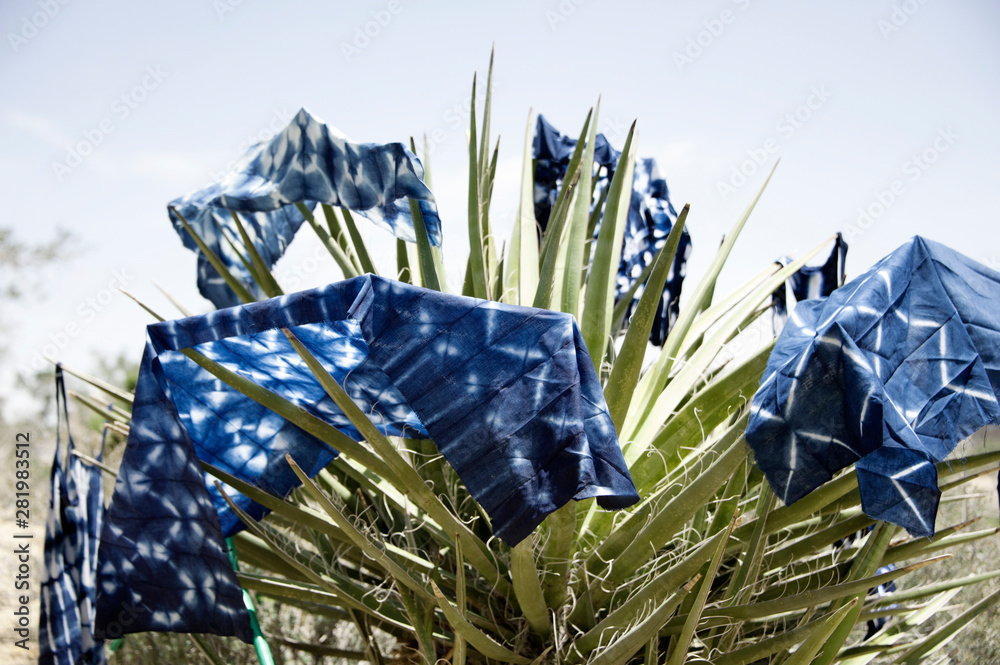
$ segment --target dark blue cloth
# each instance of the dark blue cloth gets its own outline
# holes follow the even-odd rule
[[[187,632],[235,635],[250,644],[254,637],[240,587],[231,568],[215,508],[206,488],[206,479],[190,439],[162,388],[163,374],[151,345],[147,343],[140,366],[133,404],[129,436],[106,517],[98,553],[98,576],[95,635],[108,639],[135,632]]]
[[[855,462],[864,512],[869,516],[903,526],[916,537],[933,535],[939,496],[935,463],[941,461],[961,441],[985,425],[1000,423],[1000,325],[995,312],[1000,299],[1000,274],[938,243],[916,237],[825,299],[808,300],[796,305],[770,356],[760,388],[753,399],[746,438],[776,494],[788,505],[829,480],[835,473]]]
[[[795,302],[828,296],[842,284],[845,278],[845,265],[848,246],[841,234],[837,233],[834,246],[829,257],[823,264],[816,266],[804,266],[794,274],[772,294],[772,310],[774,331],[778,334],[786,322],[788,312],[787,297],[790,290]],[[787,265],[792,261],[787,257],[783,257],[776,262],[783,266]]]
[[[623,508],[638,501],[591,361],[573,317],[565,314],[450,295],[368,275],[315,289],[195,317],[151,325],[136,394],[131,431],[101,544],[99,608],[129,602],[146,608],[145,617],[165,617],[133,630],[181,630],[243,635],[242,601],[221,540],[241,527],[198,467],[199,458],[281,497],[298,484],[283,458],[286,451],[312,476],[337,454],[330,447],[225,385],[178,351],[192,348],[328,422],[351,437],[361,438],[290,346],[280,328],[290,329],[385,434],[419,438],[430,437],[492,519],[494,533],[512,545],[525,538],[547,515],[572,499],[595,498],[605,508]],[[235,502],[257,517],[266,511],[230,488]]]
[[[96,589],[96,553],[104,511],[102,470],[84,462],[73,454],[75,447],[70,432],[62,367],[56,367],[56,403],[59,420],[66,422],[67,448],[65,460],[60,460],[61,437],[57,426],[56,451],[52,466],[51,483],[51,501],[47,525],[41,578],[39,636],[39,663],[45,665],[100,665],[106,662],[103,641],[95,640],[92,630]]]
[[[654,159],[641,158],[636,160],[629,211],[623,236],[623,245],[616,281],[615,300],[621,300],[663,246],[677,216],[670,200],[666,182],[660,175]],[[575,139],[562,135],[539,114],[533,146],[535,162],[534,199],[536,218],[544,231],[576,143]],[[662,345],[679,312],[679,299],[691,246],[690,234],[684,230],[651,328],[650,341],[657,346]],[[597,170],[593,206],[597,203],[603,190],[608,187],[622,153],[611,147],[604,134],[597,134],[595,140],[594,165]],[[626,311],[626,322],[642,293],[640,285]],[[599,221],[595,229],[595,239],[600,229]]]
[[[304,220],[294,203],[303,203],[311,208],[320,202],[350,209],[410,243],[416,240],[408,199],[417,200],[431,244],[441,245],[441,228],[434,197],[423,181],[423,168],[419,160],[401,143],[378,144],[349,142],[338,132],[301,109],[285,129],[270,140],[255,144],[221,180],[198,191],[170,202],[167,206],[175,208],[230,270],[251,292],[260,295],[240,256],[221,235],[224,230],[237,247],[242,247],[238,230],[230,214],[237,211],[249,236],[268,267],[274,266]],[[199,291],[219,308],[241,304],[238,298],[204,256],[172,211],[170,217],[185,246],[199,254],[198,281]]]

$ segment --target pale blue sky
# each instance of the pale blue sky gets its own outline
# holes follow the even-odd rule
[[[691,202],[690,228],[694,245],[688,280],[699,278],[719,243],[779,156],[782,163],[738,244],[723,287],[751,276],[779,255],[805,251],[840,229],[849,236],[848,274],[855,276],[915,233],[937,240],[999,268],[997,157],[1000,152],[1000,4],[983,0],[794,2],[790,0],[714,0],[710,2],[476,2],[265,2],[261,0],[178,0],[167,4],[106,1],[6,0],[0,7],[3,42],[0,46],[0,172],[6,194],[0,222],[27,240],[44,240],[59,226],[71,229],[81,241],[81,256],[39,276],[49,296],[38,303],[5,307],[8,343],[14,347],[0,374],[0,389],[48,343],[66,363],[89,370],[92,351],[126,351],[139,360],[147,315],[113,289],[121,283],[167,315],[175,314],[151,283],[156,281],[198,312],[210,308],[195,289],[195,260],[168,224],[165,202],[205,185],[255,138],[281,127],[301,105],[357,141],[389,142],[427,133],[438,138],[430,163],[454,282],[465,255],[465,108],[473,71],[485,74],[491,43],[496,43],[493,131],[502,135],[493,216],[505,236],[516,200],[525,122],[530,106],[566,132],[577,133],[588,108],[601,95],[601,126],[619,149],[629,122],[638,118],[639,155],[656,157],[676,207]],[[317,285],[340,277],[327,260],[304,228],[276,272],[290,289]],[[393,239],[373,228],[366,234],[388,260]],[[733,171],[755,155],[763,162],[743,184]],[[78,165],[67,151],[82,142],[95,145]],[[880,212],[884,212],[859,226],[859,207]]]

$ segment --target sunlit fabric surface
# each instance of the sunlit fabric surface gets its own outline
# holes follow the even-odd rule
[[[222,539],[241,527],[198,466],[200,459],[281,497],[298,484],[283,458],[287,451],[310,476],[317,473],[337,454],[327,445],[222,383],[178,351],[190,348],[288,400],[357,440],[360,436],[326,394],[280,330],[288,329],[309,349],[383,433],[414,438],[430,437],[492,519],[494,533],[512,545],[526,537],[547,515],[570,500],[595,497],[604,508],[623,508],[638,501],[590,358],[573,318],[565,314],[449,295],[369,275],[315,289],[195,317],[151,325],[137,389],[131,431],[101,543],[99,607],[131,602],[148,609],[146,617],[163,617],[138,630],[190,630],[242,635],[244,616],[235,579],[226,561]],[[249,514],[260,517],[265,510],[231,488],[226,492]]]
[[[939,497],[935,464],[984,425],[1000,423],[1000,322],[995,315],[1000,296],[1000,274],[938,243],[916,237],[825,299],[807,300],[797,305],[771,353],[760,388],[754,398],[746,438],[776,494],[788,505],[832,478],[833,474],[855,462],[864,512],[869,516],[903,526],[914,536],[932,536]]]
[[[170,208],[175,208],[230,270],[251,292],[261,296],[239,254],[225,238],[242,248],[241,236],[231,214],[237,212],[253,244],[270,269],[283,253],[304,220],[294,203],[303,203],[311,209],[319,202],[350,209],[410,243],[416,240],[408,198],[416,199],[432,245],[441,245],[441,226],[433,196],[423,181],[424,170],[419,160],[400,143],[378,144],[348,142],[339,132],[301,109],[288,126],[270,140],[255,144],[221,180],[167,204],[170,217],[185,246],[199,254],[198,281],[199,291],[219,308],[237,305],[240,301],[203,254]]]
[[[654,159],[638,158],[635,163],[631,197],[615,291],[616,301],[624,297],[664,244],[677,215],[670,201],[666,181],[660,176]],[[536,217],[541,227],[545,229],[577,140],[563,135],[539,115],[534,139],[535,177],[534,201]],[[679,311],[679,298],[691,247],[690,234],[685,230],[682,235],[651,330],[650,341],[657,345],[662,344]],[[593,207],[600,200],[601,194],[609,185],[622,153],[612,147],[604,135],[599,133],[595,139],[594,165],[597,172]],[[640,285],[626,314],[626,322],[643,291]],[[599,220],[595,230],[595,239],[600,229]]]
[[[843,283],[848,246],[842,235],[838,232],[831,254],[823,264],[816,266],[804,266],[794,274],[772,294],[772,321],[775,332],[779,333],[786,323],[788,311],[787,300],[789,290],[795,302],[828,296]],[[783,257],[776,262],[784,266],[792,261],[787,257]]]
[[[94,618],[96,558],[97,548],[104,511],[103,482],[100,469],[84,462],[73,454],[75,447],[69,430],[64,381],[61,367],[56,370],[56,403],[60,421],[66,422],[67,450],[65,460],[60,460],[61,436],[57,430],[56,451],[51,474],[51,501],[47,523],[41,580],[39,627],[39,664],[76,665],[80,663],[100,665],[106,662],[103,642],[94,638],[92,628]],[[15,539],[15,547],[31,541]]]

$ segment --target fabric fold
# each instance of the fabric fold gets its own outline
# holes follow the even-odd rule
[[[867,515],[902,526],[915,536],[933,536],[939,496],[936,466],[961,441],[987,425],[1000,423],[999,325],[993,313],[1000,298],[1000,274],[938,243],[916,236],[865,273],[824,298],[803,301],[795,307],[771,354],[759,389],[753,399],[746,438],[776,494],[787,504],[796,501],[832,478],[834,474],[855,462],[863,508]]]
[[[236,580],[226,561],[222,539],[243,528],[211,480],[200,470],[199,459],[280,497],[299,485],[284,459],[286,451],[312,477],[337,455],[333,448],[227,386],[181,352],[190,348],[360,441],[360,434],[328,396],[281,332],[290,329],[385,435],[431,439],[490,517],[495,535],[514,545],[532,532],[549,514],[570,500],[594,497],[605,508],[623,508],[638,501],[591,361],[574,319],[566,314],[450,295],[368,275],[319,288],[194,317],[149,325],[130,437],[101,545],[101,606],[130,602],[146,609],[133,630],[183,630],[247,636]],[[232,488],[223,488],[231,500],[256,519],[267,511]],[[209,592],[195,594],[192,579]],[[151,539],[150,524],[164,530]],[[221,609],[209,612],[208,600]],[[170,608],[169,621],[158,620]]]
[[[409,198],[418,204],[431,244],[441,245],[441,226],[433,194],[423,181],[424,171],[419,159],[401,143],[353,143],[302,108],[287,126],[272,139],[253,145],[218,182],[168,203],[168,214],[185,247],[198,253],[198,290],[219,308],[236,306],[241,302],[203,254],[175,214],[174,209],[184,218],[239,281],[251,292],[261,296],[238,251],[229,242],[241,247],[240,234],[231,214],[237,213],[251,240],[269,269],[283,254],[304,220],[295,203],[303,203],[311,210],[318,202],[349,209],[405,241],[416,242]]]

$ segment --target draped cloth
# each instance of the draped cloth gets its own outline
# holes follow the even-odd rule
[[[269,269],[281,256],[305,219],[295,204],[300,202],[312,209],[318,202],[349,209],[410,243],[416,240],[409,199],[417,201],[431,244],[441,245],[441,226],[433,196],[423,181],[424,171],[420,161],[401,143],[376,144],[350,142],[337,131],[301,109],[286,128],[269,140],[255,144],[218,182],[168,203],[168,213],[185,246],[198,253],[198,290],[219,308],[238,305],[241,301],[209,262],[170,207],[177,211],[241,283],[259,298],[260,292],[235,247],[242,246],[241,237],[231,213],[238,213],[249,237]]]
[[[904,527],[914,536],[933,535],[939,496],[936,466],[959,442],[986,425],[1000,423],[1000,324],[995,313],[1000,297],[1000,274],[938,243],[915,237],[861,275],[827,297],[798,303],[771,352],[760,388],[753,399],[746,438],[776,494],[788,505],[818,487],[843,468],[855,463],[864,513]]]
[[[638,158],[635,164],[630,204],[623,236],[622,251],[616,279],[615,300],[620,301],[635,284],[661,248],[678,216],[670,201],[667,183],[660,174],[655,161],[650,158]],[[533,146],[535,165],[534,203],[536,218],[544,231],[577,141],[561,133],[539,114]],[[679,299],[691,246],[690,234],[685,230],[682,234],[653,322],[649,341],[661,347],[679,312]],[[622,153],[613,148],[601,132],[595,136],[594,167],[597,171],[593,206],[599,201],[602,193],[609,185]],[[642,285],[633,294],[625,316],[626,323],[642,294]],[[600,229],[599,219],[594,234],[595,239]]]
[[[837,233],[833,249],[825,262],[817,266],[804,266],[794,274],[772,294],[772,305],[773,325],[776,335],[782,329],[787,319],[788,309],[787,300],[789,291],[796,302],[828,296],[842,284],[845,278],[845,265],[848,246],[842,235]],[[784,266],[792,261],[787,257],[783,257],[776,262]]]
[[[92,630],[96,589],[96,556],[104,511],[102,471],[97,467],[89,465],[73,454],[75,447],[70,432],[62,367],[56,367],[56,405],[59,421],[66,423],[67,447],[65,460],[60,460],[61,428],[57,426],[56,450],[51,473],[51,500],[46,530],[41,579],[39,631],[39,664],[44,665],[100,665],[106,662],[103,641],[95,640]]]
[[[188,348],[245,377],[358,440],[360,435],[328,396],[282,333],[286,328],[308,348],[384,434],[431,439],[491,518],[494,533],[512,545],[523,539],[552,512],[572,499],[596,498],[600,506],[616,510],[638,502],[592,362],[573,318],[566,314],[449,295],[369,275],[319,288],[194,317],[151,325],[137,385],[131,430],[102,539],[100,554],[99,626],[103,611],[124,604],[141,608],[131,630],[210,632],[250,637],[239,589],[226,557],[222,539],[242,527],[199,467],[199,459],[280,497],[299,484],[284,459],[286,451],[312,477],[338,453],[321,441],[227,386],[180,352]],[[256,518],[265,509],[228,487],[234,502]]]

